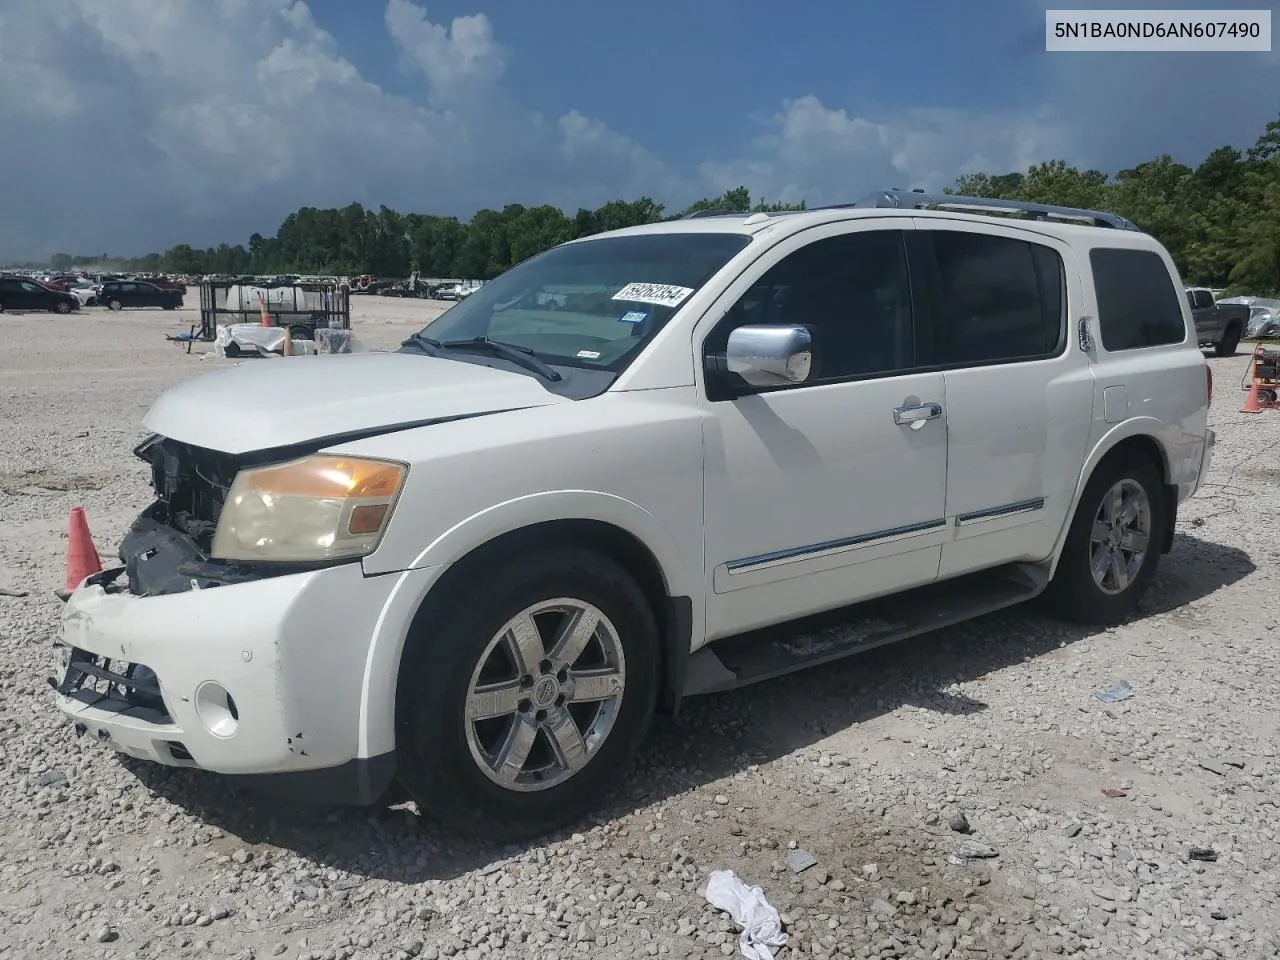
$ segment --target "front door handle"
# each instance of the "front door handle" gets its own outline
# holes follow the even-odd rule
[[[934,402],[917,404],[900,406],[894,409],[894,422],[899,425],[908,424],[914,429],[920,429],[926,421],[938,418],[943,413],[941,404]]]

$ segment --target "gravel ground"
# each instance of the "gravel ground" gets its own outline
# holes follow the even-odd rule
[[[737,928],[701,895],[710,870],[727,868],[763,889],[789,928],[785,957],[1272,957],[1280,952],[1276,644],[1280,414],[1239,415],[1245,357],[1212,361],[1218,392],[1210,415],[1220,441],[1208,489],[1184,507],[1177,542],[1135,621],[1101,633],[1071,628],[1019,609],[745,691],[690,701],[679,719],[661,721],[638,764],[597,819],[541,843],[502,848],[464,844],[419,821],[410,805],[374,810],[295,808],[245,792],[216,777],[131,762],[73,736],[49,703],[44,667],[59,608],[67,509],[84,504],[101,553],[110,551],[148,498],[143,465],[130,456],[145,408],[164,387],[228,362],[166,343],[161,335],[185,330],[194,313],[86,311],[81,316],[1,315],[0,587],[30,591],[28,597],[0,597],[0,824],[0,958],[157,958],[720,957],[737,955]],[[355,302],[355,333],[372,347],[391,347],[440,305],[362,297]],[[792,847],[811,853],[817,864],[797,875],[787,865]],[[1125,680],[1132,697],[1110,705],[1093,696]]]

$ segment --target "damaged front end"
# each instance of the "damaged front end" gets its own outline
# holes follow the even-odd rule
[[[135,520],[118,550],[123,566],[91,576],[88,581],[114,593],[124,588],[118,581],[123,573],[129,593],[139,596],[158,596],[252,581],[312,569],[315,565],[272,563],[245,564],[214,559],[210,555],[213,537],[230,487],[240,469],[283,460],[297,454],[291,449],[236,456],[198,447],[153,434],[135,448],[134,453],[152,467],[151,484],[158,498]]]

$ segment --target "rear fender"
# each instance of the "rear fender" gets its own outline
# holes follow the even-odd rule
[[[1166,446],[1158,436],[1172,429],[1166,424],[1152,417],[1137,417],[1116,425],[1099,439],[1086,459],[1077,479],[1070,507],[1055,542],[1048,573],[1052,577],[1055,571],[1084,490],[1100,463],[1126,440],[1139,437],[1152,441],[1159,452],[1161,471],[1167,490],[1173,490],[1169,513],[1173,515],[1177,500],[1177,487],[1172,481],[1173,472]],[[1162,534],[1168,543],[1169,532],[1165,530]]]

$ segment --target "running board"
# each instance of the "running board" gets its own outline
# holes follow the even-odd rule
[[[958,623],[1030,600],[1044,591],[1048,581],[1045,572],[1036,566],[1015,564],[939,582],[790,623],[718,640],[696,651],[688,662],[684,697],[726,691],[792,673]]]

